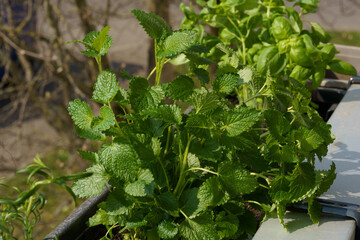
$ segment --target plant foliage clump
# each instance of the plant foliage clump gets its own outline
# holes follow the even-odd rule
[[[198,1],[203,8],[199,16],[192,8],[181,6],[186,16],[183,23],[184,30],[173,31],[165,21],[156,15],[138,10],[132,11],[146,32],[155,42],[156,66],[147,78],[130,76],[129,90],[119,87],[116,74],[110,70],[101,70],[95,84],[92,99],[101,104],[100,115],[94,116],[88,104],[80,100],[70,102],[68,110],[75,124],[75,130],[80,137],[101,141],[103,147],[97,152],[79,152],[82,157],[94,164],[85,171],[92,175],[76,181],[72,189],[78,197],[89,197],[99,195],[105,187],[113,186],[108,198],[100,204],[97,213],[89,219],[90,226],[104,224],[110,229],[104,239],[110,236],[113,228],[120,227],[120,232],[134,239],[243,239],[256,231],[257,222],[249,207],[265,212],[266,217],[275,212],[282,223],[287,205],[307,199],[311,220],[319,222],[319,206],[315,199],[329,188],[335,177],[335,165],[326,171],[315,170],[314,163],[327,153],[327,145],[333,141],[330,128],[310,105],[310,92],[304,81],[309,77],[318,82],[327,65],[331,65],[338,61],[333,59],[334,45],[319,44],[327,41],[327,34],[315,23],[312,32],[303,30],[299,14],[284,6],[282,1],[219,1]],[[165,63],[181,56],[191,68],[188,74],[178,76],[170,83],[160,83],[161,71]],[[109,48],[106,26],[101,32],[84,44],[88,49],[85,53]],[[219,29],[219,36],[203,36],[204,30],[202,24],[208,24]],[[314,8],[311,3],[296,2],[304,12],[311,12]],[[214,63],[217,68],[214,78],[209,76],[208,67]],[[236,95],[239,104],[230,103],[228,95]],[[149,85],[149,79],[152,74],[156,75],[155,85]],[[116,105],[122,109],[122,113],[117,115],[113,110]],[[186,111],[180,106],[190,106]],[[318,64],[321,68],[311,68]]]

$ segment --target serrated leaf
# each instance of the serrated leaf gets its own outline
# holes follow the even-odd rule
[[[93,129],[96,131],[103,131],[109,129],[110,127],[115,125],[115,116],[111,108],[110,107],[105,105],[106,106],[101,107],[100,110],[100,117],[97,117],[93,119],[92,128]]]
[[[154,191],[154,179],[153,175],[149,169],[142,169],[139,173],[138,180],[134,182],[130,183],[128,183],[125,187],[125,192],[132,196],[141,197],[152,195]]]
[[[238,74],[242,80],[246,83],[248,83],[252,81],[254,77],[254,69],[250,67],[246,67],[238,71]]]
[[[173,57],[179,54],[184,52],[192,46],[197,44],[197,33],[196,31],[188,30],[177,30],[179,31],[174,31],[171,35],[167,36],[160,44],[160,49],[157,53],[157,57]]]
[[[115,188],[114,190],[110,192],[105,202],[105,205],[104,210],[110,214],[111,215],[119,215],[128,214],[130,210],[134,207],[135,204],[133,200],[126,196],[125,192],[120,188]]]
[[[204,69],[200,68],[196,68],[193,70],[193,74],[197,77],[201,84],[203,86],[208,83],[209,83],[210,79],[209,72]]]
[[[86,160],[94,164],[98,163],[99,162],[99,158],[97,153],[88,151],[77,150],[78,154],[80,155],[82,159]]]
[[[217,231],[220,238],[221,239],[226,238],[230,238],[234,235],[235,235],[238,230],[239,222],[238,218],[235,215],[231,214],[226,215],[225,211],[218,213],[215,220],[216,226]]]
[[[186,57],[190,62],[192,64],[196,66],[203,65],[209,65],[213,63],[214,62],[206,58],[202,57],[199,55],[193,52],[188,51],[188,52],[185,53]],[[194,50],[194,46],[189,48],[191,49],[189,50]]]
[[[193,92],[194,84],[193,80],[189,77],[184,75],[181,75],[177,77],[172,81],[169,84],[166,92],[168,97],[175,100],[180,100],[185,101],[192,93]]]
[[[205,210],[206,210],[206,205],[204,205],[202,204],[197,196],[199,189],[197,188],[189,188],[184,191],[180,197],[181,209],[188,217],[196,216],[197,215],[201,212]]]
[[[190,147],[190,152],[194,153],[197,156],[201,159],[207,160],[210,161],[215,162],[219,161],[222,157],[223,153],[219,143],[212,139],[209,139],[204,142],[201,142],[193,140],[193,141]]]
[[[163,99],[165,95],[164,91],[160,85],[149,87],[148,83],[146,79],[140,77],[136,77],[131,80],[129,86],[131,91],[130,94],[130,103],[133,110],[138,111],[140,112],[148,109],[152,109],[156,108]]]
[[[125,227],[129,229],[137,228],[140,227],[144,226],[148,223],[146,219],[145,219],[143,214],[140,209],[140,211],[134,213],[130,219],[127,222]]]
[[[310,163],[304,162],[303,163],[297,164],[291,175],[290,180],[290,188],[289,192],[291,196],[292,202],[295,202],[300,201],[308,197],[306,194],[315,187],[315,173],[314,168]]]
[[[138,163],[137,162],[137,155],[136,153],[130,144],[118,142],[114,142],[110,145],[104,144],[99,153],[100,162],[101,162],[107,172],[113,177],[126,181],[134,181],[137,174]]]
[[[209,129],[213,128],[213,127],[208,116],[207,115],[197,114],[191,114],[187,119],[186,124],[186,128],[190,129],[191,132],[195,135],[199,137],[205,137],[209,135],[210,133]]]
[[[317,132],[315,128],[309,129],[305,127],[300,127],[300,129],[296,132],[295,136],[297,140],[298,144],[298,147],[302,150],[306,152],[309,152],[314,150],[320,146],[324,141],[323,137]]]
[[[75,131],[75,132],[79,137],[88,139],[93,140],[101,140],[106,136],[101,133],[101,132],[93,130],[90,128],[86,129],[82,129],[76,126],[74,127]]]
[[[157,232],[160,238],[163,239],[170,239],[176,236],[178,232],[178,228],[176,224],[165,220],[160,223],[157,228]]]
[[[109,104],[113,98],[114,98],[117,93],[119,86],[116,79],[116,75],[113,71],[109,70],[103,70],[97,77],[96,81],[94,85],[94,89],[92,99],[97,102],[105,104]]]
[[[159,119],[166,122],[170,124],[173,124],[180,125],[182,120],[181,109],[179,106],[175,105],[162,105],[157,108],[150,111],[150,116],[154,117],[155,119]]]
[[[194,106],[196,113],[196,114],[201,113],[206,113],[213,110],[218,107],[219,100],[217,95],[211,92],[208,92],[206,89],[202,88],[202,89],[195,91],[194,92],[191,96],[189,100],[190,103]]]
[[[260,114],[257,110],[250,108],[245,107],[242,107],[235,109],[225,112],[224,113],[223,120],[223,124],[224,124],[221,128],[221,130],[226,130],[228,136],[233,137],[239,135],[245,131],[249,130],[260,118]]]
[[[97,35],[92,44],[92,48],[94,48],[98,53],[102,49],[105,43],[108,31],[110,30],[110,26],[107,26],[102,29],[101,30],[99,34]]]
[[[281,112],[274,109],[269,109],[264,112],[264,116],[266,120],[266,123],[268,127],[270,132],[276,139],[280,140],[283,135],[287,133],[290,129],[291,128],[290,123],[284,116]]]
[[[239,77],[234,74],[230,73],[226,73],[228,74],[224,74],[217,77],[212,84],[214,91],[225,94],[229,94],[233,92],[239,81]]]
[[[288,230],[287,226],[285,225],[284,218],[286,211],[286,206],[284,204],[278,203],[277,206],[277,214],[278,218],[280,221],[280,222],[284,228]]]
[[[145,31],[151,38],[155,39],[159,39],[165,35],[169,34],[173,31],[172,30],[169,24],[163,19],[159,16],[152,13],[147,13],[143,11],[136,9],[135,9],[131,11],[143,27]]]
[[[98,31],[93,31],[87,34],[82,41],[71,41],[73,42],[77,42],[81,43],[87,47],[88,49],[85,50],[81,52],[81,53],[90,57],[100,57],[106,54],[111,46],[113,42],[111,36],[107,35],[107,33],[110,27],[106,27],[102,29],[103,34],[102,34]],[[97,42],[94,44],[95,40]],[[70,43],[72,42],[67,42]]]
[[[115,102],[121,106],[122,108],[126,108],[126,107],[130,102],[129,98],[129,94],[128,91],[120,87],[119,86],[119,90],[115,96],[113,100]]]
[[[316,196],[319,196],[329,190],[334,181],[336,177],[336,171],[335,173],[336,167],[334,163],[335,162],[332,162],[330,170],[324,171],[326,170],[317,170],[316,173],[316,182],[318,185],[317,191],[316,192]]]
[[[241,167],[238,163],[232,162],[224,162],[219,165],[219,171],[218,171],[221,184],[228,193],[233,196],[237,196],[247,194],[253,192],[257,188],[258,184],[256,178],[247,171]]]
[[[179,210],[180,210],[178,201],[175,195],[171,192],[167,192],[163,193],[159,194],[161,195],[156,196],[156,202],[159,207],[167,212],[171,215],[175,217],[178,217],[179,215]]]
[[[192,219],[186,219],[181,223],[179,228],[181,236],[188,240],[200,239],[215,240],[219,239],[219,237],[214,226],[215,224],[209,214],[204,214],[202,215]]]
[[[308,214],[310,217],[310,218],[314,224],[319,223],[321,217],[321,213],[322,207],[320,203],[315,199],[312,198],[308,200]]]
[[[76,195],[77,196],[81,198],[89,197],[93,197],[98,195],[102,193],[107,183],[108,178],[104,168],[100,165],[99,164],[95,164],[87,169],[86,172],[94,173],[92,175],[83,179],[78,180],[73,184],[72,189],[73,191]]]
[[[271,182],[269,193],[273,201],[284,202],[282,201],[287,202],[289,201],[291,197],[289,192],[290,188],[289,185],[290,183],[287,177],[280,175],[278,176],[276,176]]]
[[[223,190],[219,180],[217,176],[214,176],[209,178],[200,186],[198,194],[198,198],[199,198],[202,205],[207,206],[211,206],[213,207],[224,204],[225,202],[229,200],[229,195]]]
[[[70,115],[74,122],[79,128],[84,129],[88,129],[91,127],[91,123],[93,118],[93,113],[89,105],[86,103],[78,99],[74,99],[76,100],[70,102],[69,105],[68,110]]]
[[[105,210],[101,209],[99,209],[93,216],[89,218],[89,227],[91,227],[99,225],[103,225],[110,226],[114,224],[118,221],[118,217],[113,215],[109,215]]]

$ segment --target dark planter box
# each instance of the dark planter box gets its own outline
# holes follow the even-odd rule
[[[107,230],[104,226],[99,226],[88,228],[87,223],[88,219],[95,214],[98,208],[98,204],[105,200],[109,193],[109,190],[106,188],[102,194],[96,197],[88,199],[76,209],[59,225],[50,233],[43,239],[48,240],[56,240],[54,239],[63,240],[95,240],[99,239],[105,235]]]

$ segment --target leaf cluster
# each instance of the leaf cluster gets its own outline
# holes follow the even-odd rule
[[[281,12],[280,1],[265,1],[260,4],[250,1],[222,1],[198,1],[204,9],[199,17],[190,8],[182,7],[188,24],[194,21],[193,29],[172,31],[169,25],[158,16],[138,10],[132,11],[146,32],[155,42],[156,66],[147,78],[130,76],[129,91],[119,87],[116,74],[110,70],[100,71],[95,83],[92,99],[102,105],[99,116],[95,116],[87,103],[78,99],[70,102],[68,110],[75,124],[75,131],[81,137],[102,142],[99,152],[78,152],[82,157],[93,164],[84,173],[92,174],[75,182],[72,189],[78,197],[90,197],[99,195],[108,184],[113,187],[107,199],[99,205],[97,213],[89,219],[90,226],[102,224],[112,229],[119,226],[123,234],[143,239],[245,239],[256,231],[257,223],[248,206],[263,211],[267,215],[276,212],[281,221],[288,204],[304,200],[308,200],[310,216],[314,222],[318,221],[319,210],[316,198],[329,188],[335,177],[335,165],[329,171],[317,171],[314,167],[315,159],[326,155],[327,147],[333,140],[329,127],[309,105],[310,93],[304,82],[294,78],[283,78],[284,69],[288,68],[287,56],[279,55],[277,46],[270,46],[261,50],[274,56],[266,62],[287,62],[284,66],[269,67],[266,71],[259,70],[259,62],[245,66],[240,61],[242,52],[230,47],[231,41],[226,41],[220,37],[203,37],[204,45],[199,45],[202,40],[203,28],[195,26],[201,18],[216,27],[223,26],[222,18],[231,23],[235,14],[250,14],[265,7]],[[178,76],[170,83],[160,83],[159,78],[164,64],[175,58],[186,59],[191,69],[188,74]],[[244,29],[252,30],[260,26],[256,24],[263,16],[247,17]],[[215,61],[217,66],[215,78],[211,80],[207,68]],[[232,104],[225,96],[236,93],[240,104]],[[116,115],[112,109],[116,104],[123,109],[123,114]],[[156,83],[149,86],[149,76],[156,73]],[[195,81],[199,81],[201,86],[196,88]],[[180,106],[190,106],[186,111]],[[110,230],[104,239],[112,235]],[[276,33],[283,39],[283,33]],[[271,16],[277,12],[270,11]]]
[[[195,2],[202,8],[198,14],[192,5],[188,7],[183,4],[180,7],[185,16],[182,22],[182,28],[187,29],[199,28],[208,25],[217,30],[218,35],[214,36],[211,32],[204,36],[202,42],[210,51],[201,55],[217,63],[216,78],[212,85],[215,91],[233,95],[241,105],[252,107],[260,111],[262,115],[262,126],[265,132],[260,136],[258,156],[266,162],[262,165],[257,162],[252,164],[255,172],[262,172],[269,186],[268,192],[272,205],[269,212],[265,209],[266,214],[276,210],[281,222],[287,205],[296,202],[306,200],[309,206],[309,214],[314,223],[319,221],[320,208],[315,199],[327,190],[318,190],[324,186],[328,189],[335,178],[335,165],[330,170],[323,172],[315,170],[314,165],[315,160],[327,154],[327,147],[333,140],[330,130],[330,126],[323,122],[315,110],[311,107],[310,92],[319,86],[325,75],[325,70],[330,69],[336,72],[349,75],[356,75],[356,70],[352,65],[335,58],[336,50],[335,46],[329,43],[331,36],[317,23],[303,20],[302,15],[316,11],[318,1],[293,1],[293,7],[286,7],[283,0],[273,1],[234,1],[228,0],[220,1],[205,1],[199,0]],[[231,76],[223,77],[224,72],[231,72]],[[303,24],[309,24],[310,30],[304,29]],[[294,10],[295,5],[300,7],[300,13]]]

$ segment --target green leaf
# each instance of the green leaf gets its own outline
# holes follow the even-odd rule
[[[192,219],[187,218],[181,223],[179,228],[180,232],[180,233],[185,239],[189,240],[200,239],[215,240],[219,239],[219,237],[214,226],[215,224],[212,219],[211,215],[207,214],[202,214],[202,215]]]
[[[131,89],[130,96],[130,103],[133,110],[138,111],[143,111],[147,109],[152,109],[158,106],[165,96],[165,94],[161,86],[153,86],[150,88],[146,79],[144,78],[139,77],[135,77],[130,81],[129,85],[130,91]]]
[[[115,116],[111,108],[110,107],[105,105],[106,106],[101,107],[100,110],[100,117],[97,117],[93,119],[92,128],[96,131],[101,130],[99,131],[103,131],[109,129],[110,127],[115,125]]]
[[[168,97],[175,100],[180,100],[185,101],[192,93],[193,92],[194,84],[193,80],[189,77],[184,75],[181,75],[177,77],[172,81],[169,84],[166,92]]]
[[[178,228],[176,224],[165,220],[166,221],[163,221],[158,225],[157,230],[158,234],[161,239],[170,239],[176,236],[178,232]]]
[[[93,118],[93,113],[90,107],[84,102],[78,99],[74,99],[76,100],[70,102],[69,105],[68,110],[70,115],[74,122],[79,128],[84,129],[88,129],[91,127],[91,123]]]
[[[170,124],[173,124],[180,125],[182,120],[181,109],[179,106],[175,105],[161,105],[161,106],[151,111],[150,110],[150,115],[156,119],[159,119],[164,121]]]
[[[199,188],[190,188],[185,190],[182,194],[180,198],[180,202],[181,210],[189,217],[195,216],[206,209],[207,206],[201,203],[200,200],[197,195],[198,195]]]
[[[210,132],[209,130],[213,127],[208,116],[207,115],[197,114],[190,114],[186,122],[186,128],[190,129],[191,132],[195,135],[201,137],[209,136]]]
[[[93,140],[102,140],[105,136],[100,132],[93,130],[89,128],[87,129],[83,129],[76,126],[75,127],[75,132],[79,137],[88,139]]]
[[[119,86],[119,90],[115,96],[113,100],[123,108],[127,108],[126,107],[130,102],[129,98],[129,94],[128,91],[120,87]]]
[[[273,201],[282,202],[289,202],[291,198],[289,191],[290,189],[289,185],[290,183],[288,179],[288,177],[282,175],[278,175],[271,181],[269,193]]]
[[[155,39],[159,39],[166,35],[171,34],[172,30],[170,26],[164,19],[157,15],[152,13],[147,13],[143,11],[136,9],[135,9],[131,11],[135,16],[142,26],[147,34],[152,38]]]
[[[100,162],[101,162],[107,172],[113,177],[126,181],[134,181],[137,174],[138,163],[137,162],[137,155],[136,153],[130,144],[123,143],[119,142],[114,142],[110,145],[104,144],[101,149],[99,153]]]
[[[230,238],[237,233],[239,224],[240,224],[238,219],[234,214],[230,214],[226,215],[226,212],[223,211],[216,215],[215,224],[216,222],[216,228],[220,239],[226,238]]]
[[[130,183],[128,183],[125,187],[125,192],[132,196],[139,197],[149,196],[153,195],[154,189],[154,178],[150,170],[147,169],[145,170],[142,169],[139,174],[138,179],[137,181]]]
[[[113,215],[109,215],[105,210],[101,209],[99,209],[93,216],[89,218],[89,227],[91,227],[99,225],[103,225],[110,226],[114,224],[118,221],[118,217]]]
[[[286,66],[287,62],[286,55],[284,54],[280,54],[277,47],[273,46],[269,46],[262,50],[258,58],[257,63],[257,71],[262,74],[266,74],[268,70],[270,70],[270,74],[273,75],[278,75]]]
[[[310,218],[314,224],[320,223],[319,222],[321,217],[321,213],[322,207],[320,203],[315,199],[312,198],[308,200],[308,213],[310,217]]]
[[[197,156],[201,159],[207,160],[210,161],[215,162],[219,161],[222,157],[222,150],[218,142],[217,142],[213,139],[210,138],[203,142],[193,140],[193,141],[190,147],[190,152],[194,153]]]
[[[316,37],[320,40],[320,42],[326,43],[330,41],[331,37],[321,26],[320,24],[314,22],[310,22],[311,28],[312,28],[312,32],[315,36]]]
[[[93,100],[97,102],[105,104],[109,104],[113,98],[114,98],[117,93],[119,86],[116,79],[116,75],[113,71],[109,70],[103,70],[97,77],[94,87],[94,89],[92,99]]]
[[[211,92],[209,92],[204,88],[200,89],[195,90],[189,99],[189,102],[194,106],[196,113],[196,114],[201,113],[206,113],[213,110],[218,107],[219,100],[217,95]]]
[[[141,210],[138,211],[132,214],[132,216],[127,222],[125,227],[129,229],[137,228],[140,227],[144,226],[148,223],[146,219],[145,219],[143,214]]]
[[[316,192],[316,196],[320,196],[324,193],[329,190],[334,181],[336,177],[336,171],[335,173],[336,167],[334,163],[335,162],[332,162],[330,170],[324,171],[326,170],[317,170],[316,173],[316,181],[318,185],[317,191]]]
[[[357,75],[357,71],[354,67],[354,66],[349,63],[343,61],[338,59],[335,59],[328,64],[331,70],[338,73],[348,75],[355,76]]]
[[[110,26],[105,26],[96,37],[93,42],[92,44],[92,48],[93,48],[98,52],[100,52],[104,45],[106,41],[108,35],[107,34],[110,29]]]
[[[309,152],[314,150],[318,148],[324,141],[323,137],[320,135],[316,128],[309,129],[305,127],[300,127],[295,134],[295,137],[297,141],[298,146],[302,151]]]
[[[245,131],[249,130],[260,118],[260,114],[257,110],[250,108],[244,107],[240,107],[226,112],[224,112],[223,120],[223,124],[224,124],[221,128],[222,130],[226,130],[228,136],[232,137],[237,136],[244,132]]]
[[[264,116],[266,120],[266,123],[268,127],[271,134],[277,139],[282,139],[282,136],[290,131],[291,125],[290,127],[290,123],[281,112],[274,109],[269,109],[264,112]]]
[[[107,175],[104,169],[101,165],[97,164],[95,164],[87,169],[86,172],[93,173],[91,176],[78,180],[73,184],[72,189],[75,194],[79,197],[81,198],[92,197],[96,196],[102,193],[107,183],[107,179],[108,179]]]
[[[167,192],[163,193],[159,194],[161,195],[156,196],[156,202],[159,207],[167,212],[171,215],[175,217],[178,217],[179,215],[179,210],[180,210],[178,201],[175,195],[171,192]]]
[[[104,210],[107,212],[111,215],[125,215],[129,214],[130,211],[135,205],[134,201],[128,197],[124,191],[120,188],[116,188],[110,192],[105,202]]]
[[[292,173],[290,181],[290,188],[289,192],[291,196],[292,200],[292,202],[297,202],[302,200],[309,196],[305,195],[312,189],[314,188],[315,182],[315,173],[314,168],[310,163],[304,162],[303,163],[297,164],[293,172]]]
[[[224,162],[219,165],[219,174],[220,180],[224,188],[230,195],[235,196],[247,194],[253,192],[257,188],[258,184],[256,178],[252,176],[249,172],[242,168],[238,163],[234,162]]]
[[[237,75],[230,73],[226,74],[223,74],[216,78],[212,84],[214,91],[221,93],[228,94],[232,93],[237,85],[238,85],[239,79],[239,78]]]
[[[271,31],[275,39],[279,41],[280,40],[287,39],[292,33],[292,28],[290,22],[287,18],[283,16],[278,16],[280,17],[276,17],[273,22],[271,27]]]
[[[209,72],[204,69],[200,68],[196,68],[193,70],[193,74],[197,77],[201,84],[201,86],[203,86],[208,83],[209,83],[210,79]]]
[[[86,160],[94,164],[98,163],[99,162],[99,158],[97,153],[88,151],[77,150],[78,154],[80,155],[82,159]]]
[[[82,44],[87,47],[87,49],[81,52],[81,53],[90,57],[100,57],[106,54],[111,46],[113,42],[111,36],[107,35],[107,33],[111,27],[107,26],[101,30],[101,32],[97,31],[93,31],[87,34],[82,41],[78,41],[78,40],[67,42],[67,44],[76,42]]]
[[[295,8],[290,7],[286,7],[286,10],[288,17],[293,29],[297,32],[300,33],[302,30],[302,25],[303,27],[302,21],[299,15],[294,9]]]
[[[160,49],[157,53],[157,57],[173,57],[188,50],[191,46],[196,45],[197,41],[197,33],[196,31],[188,30],[179,30],[174,32],[159,43],[160,47]]]
[[[198,194],[198,198],[199,198],[202,205],[206,206],[210,206],[214,207],[223,204],[229,200],[229,196],[222,188],[222,186],[217,176],[214,176],[209,178],[200,186]]]

